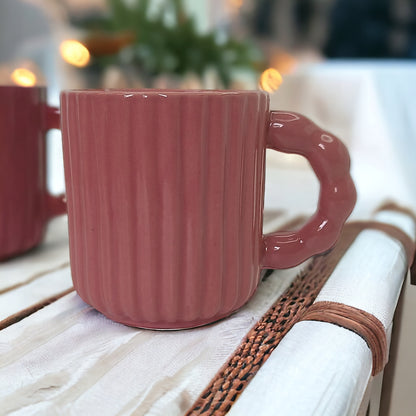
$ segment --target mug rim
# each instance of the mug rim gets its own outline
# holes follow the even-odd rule
[[[190,95],[194,96],[201,95],[212,95],[216,96],[229,95],[254,95],[269,96],[269,93],[261,90],[245,90],[231,89],[227,90],[223,89],[162,89],[142,88],[138,89],[132,88],[110,88],[108,89],[70,89],[61,91],[61,95],[73,94],[92,95],[97,95],[101,96],[105,95],[118,96],[132,96],[130,95],[138,96],[142,95],[161,96],[169,94],[170,95]]]
[[[46,86],[38,85],[30,86],[12,85],[0,85],[0,90],[29,90],[27,91],[34,90],[46,90]]]

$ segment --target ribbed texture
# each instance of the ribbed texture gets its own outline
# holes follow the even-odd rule
[[[213,321],[227,315],[245,303],[258,284],[264,185],[264,146],[268,99],[264,93],[224,94],[133,92],[127,92],[99,93],[68,92],[62,95],[63,139],[69,222],[71,265],[75,288],[84,300],[111,318],[130,325],[153,328],[178,328],[195,326]]]
[[[45,205],[46,186],[45,169],[46,169],[44,128],[45,90],[41,88],[34,88],[0,87],[0,261],[32,248],[39,243],[43,235],[46,220]]]

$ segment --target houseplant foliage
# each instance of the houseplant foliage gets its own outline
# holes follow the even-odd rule
[[[261,65],[261,58],[256,48],[249,43],[230,38],[220,40],[217,32],[199,33],[194,18],[187,14],[182,0],[161,0],[158,10],[150,12],[151,0],[108,0],[108,11],[107,15],[85,18],[72,23],[85,30],[86,36],[84,41],[93,58],[93,63],[95,71],[101,71],[109,65],[116,65],[129,71],[134,70],[146,86],[152,86],[152,80],[156,77],[162,75],[181,77],[192,74],[202,78],[207,70],[214,70],[224,87],[229,87],[232,80],[232,74],[235,69],[241,68],[256,72]]]

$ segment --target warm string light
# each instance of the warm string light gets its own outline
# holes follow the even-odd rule
[[[267,92],[272,93],[276,91],[280,86],[283,81],[283,79],[280,73],[280,72],[273,68],[268,68],[261,74],[259,82],[260,88]]]
[[[76,40],[66,40],[61,43],[60,48],[60,52],[63,59],[70,64],[79,67],[84,67],[89,64],[90,58],[90,54],[87,48],[80,42]]]
[[[243,0],[229,0],[229,3],[231,7],[237,9],[241,8],[243,4]]]
[[[37,79],[36,75],[31,71],[29,69],[23,68],[16,68],[11,74],[11,80],[17,85],[25,87],[31,87],[35,85],[36,85]]]
[[[227,6],[228,12],[232,14],[238,14],[243,5],[243,0],[228,0],[226,4]]]

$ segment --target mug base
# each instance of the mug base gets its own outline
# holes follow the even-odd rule
[[[36,250],[41,243],[41,241],[39,241],[29,246],[21,249],[15,250],[11,252],[3,254],[0,254],[0,263],[9,261],[17,257],[22,256],[28,254],[33,251]]]
[[[215,323],[223,319],[228,317],[238,310],[239,308],[237,309],[223,314],[219,314],[207,319],[197,319],[189,321],[165,322],[160,322],[138,321],[124,318],[99,311],[101,313],[109,319],[115,322],[123,324],[132,327],[140,329],[157,330],[180,330],[196,328],[204,326]]]

